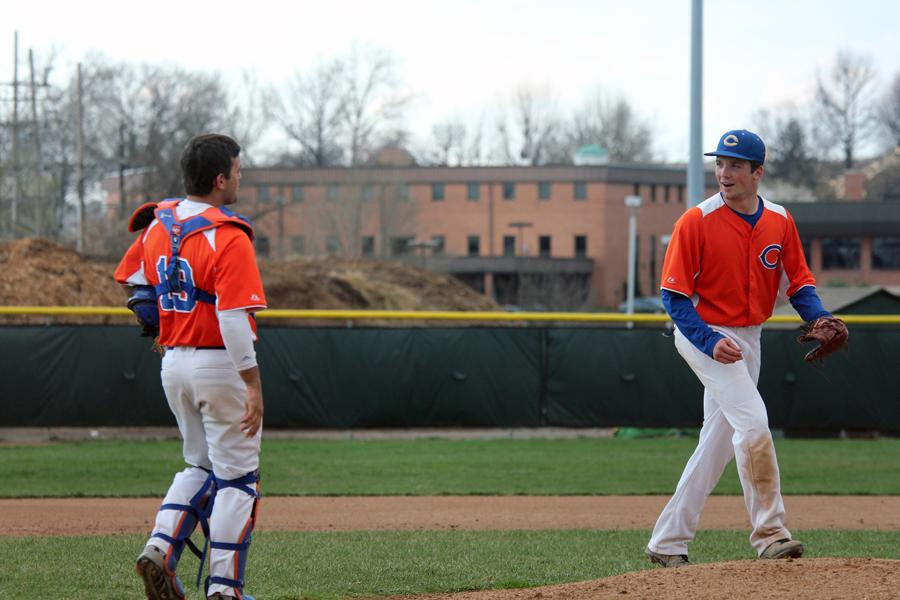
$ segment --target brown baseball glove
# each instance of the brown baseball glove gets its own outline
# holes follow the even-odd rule
[[[798,338],[798,342],[803,343],[813,341],[819,344],[805,355],[805,361],[810,362],[821,361],[827,356],[847,345],[848,341],[848,331],[846,325],[842,320],[835,317],[821,317],[812,322],[805,333]]]

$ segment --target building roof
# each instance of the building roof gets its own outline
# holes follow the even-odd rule
[[[884,295],[891,300],[895,300],[900,308],[900,286],[837,287],[819,286],[816,291],[827,311],[834,313],[848,312],[855,314],[860,311],[854,310],[854,306],[858,306],[867,300],[875,297]],[[788,301],[777,306],[772,314],[783,316],[796,316],[796,313]]]
[[[274,185],[312,184],[381,184],[484,183],[589,182],[593,181],[629,185],[633,184],[686,185],[686,171],[683,166],[671,165],[628,165],[539,166],[417,167],[323,167],[243,168],[243,185],[269,184]],[[707,173],[707,184],[711,187],[715,186],[714,174]]]
[[[787,202],[781,203],[793,216],[801,236],[863,236],[900,235],[900,202],[854,201],[821,201],[819,202]]]

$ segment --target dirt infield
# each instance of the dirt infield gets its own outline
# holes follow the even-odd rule
[[[257,526],[260,530],[299,531],[401,530],[432,529],[447,530],[580,529],[648,529],[668,498],[655,496],[453,496],[419,497],[386,497],[264,497]],[[519,590],[495,590],[414,597],[404,596],[402,600],[531,600],[633,598],[689,598],[700,600],[735,598],[810,600],[851,598],[894,599],[900,596],[900,560],[812,558],[781,561],[741,561],[697,565],[675,570],[653,569],[592,581]],[[0,499],[0,535],[99,535],[117,533],[147,533],[160,499],[111,499],[81,498],[73,499]],[[856,529],[900,531],[900,497],[868,496],[789,496],[785,498],[791,529]],[[749,529],[742,497],[716,496],[710,498],[700,525],[706,529]]]
[[[450,530],[573,529],[650,529],[668,498],[655,496],[380,496],[376,497],[263,497],[257,524],[259,530],[289,531],[415,530],[420,529]],[[77,498],[73,499],[0,499],[0,535],[95,535],[148,532],[151,528],[160,499]],[[787,496],[785,500],[789,518],[788,526],[794,529],[859,529],[900,531],[900,496]],[[700,525],[704,529],[750,529],[742,497],[713,495],[705,508]]]

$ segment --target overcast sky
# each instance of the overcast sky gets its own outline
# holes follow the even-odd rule
[[[21,57],[32,47],[40,56],[53,48],[60,51],[60,64],[67,73],[92,50],[128,61],[168,63],[235,76],[241,69],[255,70],[261,83],[281,84],[295,70],[307,71],[323,60],[346,53],[354,43],[387,49],[399,63],[400,74],[417,99],[407,123],[415,136],[427,140],[431,125],[453,115],[472,121],[508,97],[521,82],[549,87],[562,108],[573,108],[597,88],[626,97],[655,130],[654,146],[661,158],[675,162],[688,159],[690,0],[555,0],[533,1],[491,0],[341,0],[307,2],[163,0],[131,4],[118,1],[55,2],[20,0],[4,4],[0,35],[0,80],[12,80],[13,31],[18,30]],[[704,146],[711,148],[726,129],[752,126],[751,117],[756,111],[791,100],[802,102],[811,96],[817,70],[827,69],[840,49],[871,56],[882,88],[900,71],[900,3],[893,0],[707,0],[704,4]]]

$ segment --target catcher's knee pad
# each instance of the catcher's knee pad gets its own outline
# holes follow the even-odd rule
[[[165,558],[165,568],[170,574],[174,574],[186,544],[197,556],[202,558],[203,552],[191,542],[190,537],[199,522],[206,538],[208,535],[208,507],[213,493],[214,475],[209,471],[206,480],[190,500],[188,504],[166,503],[161,505],[160,510],[180,511],[181,515],[171,536],[158,531],[151,535],[170,543],[170,549]]]
[[[231,480],[215,479],[217,491],[214,499],[216,503],[211,517],[210,558],[210,574],[206,579],[205,587],[208,596],[212,584],[231,588],[236,594],[242,594],[246,564],[259,501],[259,472],[255,471]],[[221,576],[222,567],[234,577]]]

